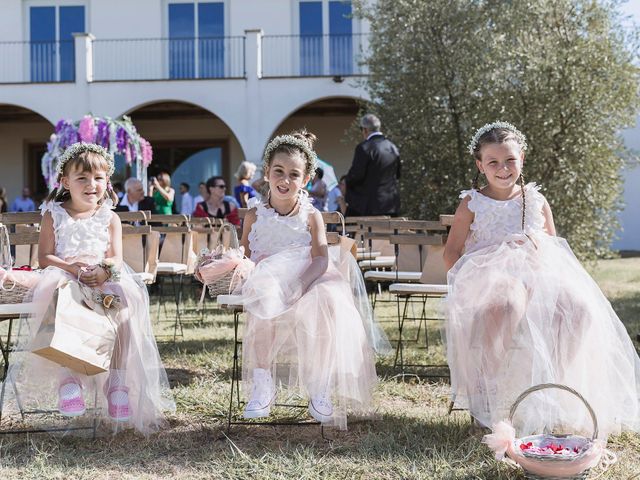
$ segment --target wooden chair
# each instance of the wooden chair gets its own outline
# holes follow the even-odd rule
[[[186,215],[151,215],[149,220],[152,230],[160,234],[160,249],[157,268],[158,292],[158,300],[157,321],[159,321],[161,308],[164,307],[166,314],[166,306],[164,302],[164,285],[167,281],[171,281],[171,290],[176,307],[173,339],[175,342],[180,329],[180,336],[184,335],[181,314],[181,306],[183,294],[183,278],[193,273],[195,265],[196,257],[193,248],[194,233],[191,229],[189,219]]]
[[[403,337],[408,304],[411,299],[421,299],[423,306],[415,341],[419,341],[420,331],[423,324],[425,328],[425,349],[429,348],[429,342],[427,330],[427,320],[442,320],[438,318],[427,318],[425,312],[425,305],[427,300],[433,298],[442,298],[448,292],[447,281],[447,270],[444,263],[443,254],[447,236],[439,235],[431,235],[430,243],[426,243],[426,257],[419,283],[392,283],[389,287],[389,292],[397,297],[398,332],[399,334],[394,362],[394,367],[400,366],[404,375],[408,366],[428,370],[421,375],[429,377],[448,377],[448,371],[442,372],[447,369],[446,365],[410,364],[404,363],[404,341]],[[404,299],[404,307],[401,313],[400,299]],[[435,373],[428,373],[431,369],[436,369]]]
[[[130,225],[123,225],[122,230],[123,261],[135,272],[137,278],[147,285],[154,283],[156,279],[159,251],[160,234],[147,225],[140,226]]]
[[[391,268],[383,269],[372,262],[378,268],[364,272],[364,279],[375,284],[372,297],[372,307],[374,308],[379,301],[378,297],[382,292],[382,287],[394,282],[418,282],[426,257],[426,246],[441,240],[440,236],[447,231],[439,222],[416,220],[393,220],[389,221],[388,228],[392,229],[390,234],[373,232],[364,234],[380,237],[384,236],[394,249],[394,255]],[[383,263],[384,267],[388,267],[388,263]],[[424,238],[425,243],[421,243]]]
[[[42,217],[40,212],[20,212],[16,213],[6,213],[0,214],[0,223],[3,223],[11,233],[38,233],[40,224]],[[23,266],[27,265],[33,268],[38,268],[38,241],[27,244],[20,242],[11,244],[14,249],[14,266]]]

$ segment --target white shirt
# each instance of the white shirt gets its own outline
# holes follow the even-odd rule
[[[129,211],[134,212],[139,210],[139,202],[136,202],[132,204],[130,203],[128,198],[128,194],[124,194],[122,198],[119,203],[120,205],[125,206],[129,208]]]
[[[327,200],[327,210],[330,212],[340,211],[340,206],[337,200],[343,196],[339,186],[336,186],[329,192]]]
[[[189,192],[186,192],[181,195],[181,200],[180,213],[186,215],[190,215],[193,213],[195,206],[193,197],[191,196]]]
[[[381,132],[377,131],[378,132],[373,132],[368,135],[366,140],[368,140],[374,136],[379,135],[384,135]]]

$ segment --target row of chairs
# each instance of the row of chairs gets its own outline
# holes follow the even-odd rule
[[[448,229],[452,222],[452,215],[441,215],[439,221],[411,220],[404,218],[372,217],[348,220],[351,224],[352,235],[359,241],[362,258],[359,263],[365,278],[372,286],[372,305],[374,309],[381,302],[392,302],[396,304],[397,326],[398,336],[394,361],[394,368],[400,368],[402,374],[410,373],[428,377],[448,378],[448,370],[445,364],[421,363],[411,363],[410,359],[405,358],[405,348],[408,319],[417,322],[417,331],[411,340],[419,344],[423,328],[423,350],[429,350],[428,321],[442,318],[427,315],[427,303],[429,299],[441,299],[447,292],[446,268],[443,259],[444,246],[446,242]],[[380,300],[384,289],[390,294],[388,300]],[[419,314],[414,313],[417,307]]]

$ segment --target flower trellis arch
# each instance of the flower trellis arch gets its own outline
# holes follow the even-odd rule
[[[56,187],[56,166],[58,159],[67,147],[77,142],[95,143],[105,148],[114,156],[119,154],[123,156],[127,165],[134,167],[135,175],[147,186],[146,171],[153,158],[153,152],[150,143],[137,133],[136,129],[129,117],[125,116],[120,119],[112,119],[108,117],[99,117],[91,115],[86,115],[80,120],[75,122],[63,119],[57,122],[54,133],[50,137],[47,147],[47,151],[41,161],[42,174],[49,189]]]

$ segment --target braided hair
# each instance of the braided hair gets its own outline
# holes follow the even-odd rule
[[[481,147],[488,144],[501,144],[510,141],[516,142],[522,149],[523,145],[522,135],[516,133],[512,130],[507,128],[497,127],[486,131],[478,138],[474,145],[473,152],[474,160],[481,161]],[[521,226],[524,233],[525,227],[526,196],[525,194],[525,182],[523,173],[521,171],[518,181],[521,190],[522,202],[522,213]],[[472,189],[479,190],[480,171],[478,170],[472,182]]]

